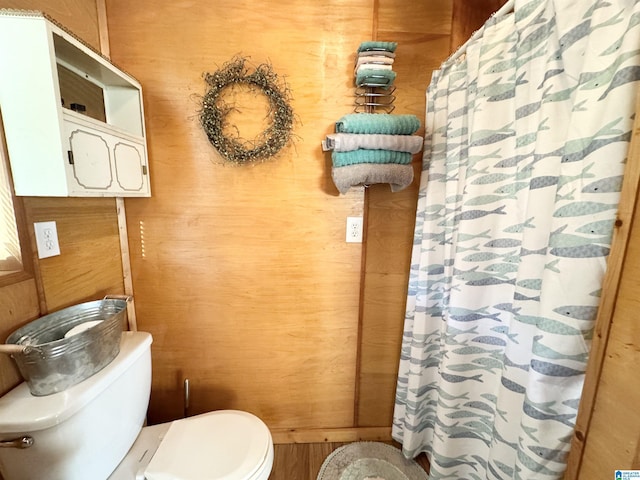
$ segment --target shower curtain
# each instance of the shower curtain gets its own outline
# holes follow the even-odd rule
[[[516,0],[511,13],[493,17],[469,41],[465,54],[444,63],[434,74],[428,89],[424,162],[419,198],[392,433],[408,458],[425,451],[431,463],[430,479],[561,479],[575,422],[619,195],[640,77],[640,2],[627,0]]]

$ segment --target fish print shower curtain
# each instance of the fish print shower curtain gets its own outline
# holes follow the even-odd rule
[[[471,41],[462,57],[445,63],[435,72],[427,92],[426,140],[392,433],[408,458],[426,451],[431,463],[430,479],[561,479],[576,417],[610,243],[634,114],[634,105],[640,77],[640,2],[627,0],[516,0],[511,14],[492,17]]]

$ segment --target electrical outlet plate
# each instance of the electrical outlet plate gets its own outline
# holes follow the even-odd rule
[[[362,243],[363,223],[363,217],[347,217],[346,228],[346,243]]]
[[[34,223],[34,228],[38,253],[38,257],[39,259],[60,255],[60,249],[58,241],[57,230],[55,221],[51,221],[47,222],[40,222]]]

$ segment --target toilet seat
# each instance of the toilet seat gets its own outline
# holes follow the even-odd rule
[[[224,409],[172,422],[157,450],[144,472],[146,480],[266,480],[270,473],[273,460],[273,446],[270,432],[262,421],[250,413]]]

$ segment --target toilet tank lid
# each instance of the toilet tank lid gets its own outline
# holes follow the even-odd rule
[[[116,358],[105,367],[94,375],[62,392],[44,396],[32,396],[27,384],[23,382],[0,399],[0,434],[9,433],[24,433],[37,431],[52,427],[63,422],[73,415],[95,398],[120,376],[139,358],[148,350],[152,342],[151,334],[144,332],[127,332],[122,333],[120,351]]]

